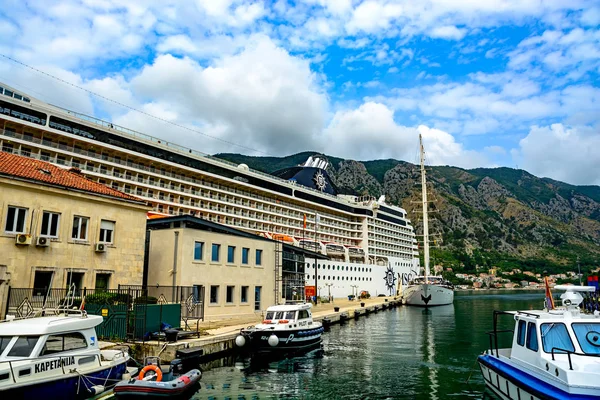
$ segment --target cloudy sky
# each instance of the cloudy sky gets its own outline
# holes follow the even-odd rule
[[[131,108],[118,105],[0,56],[0,81],[54,104],[93,115],[209,153],[224,152],[280,156],[308,150],[361,160],[388,158],[416,161],[418,133],[423,135],[430,163],[468,167],[510,166],[576,184],[600,184],[600,0],[280,0],[269,2],[246,0],[77,0],[3,0],[0,16],[0,53]]]

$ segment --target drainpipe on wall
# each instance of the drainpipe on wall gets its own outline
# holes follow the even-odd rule
[[[172,283],[173,289],[172,287],[173,300],[171,301],[175,302],[175,289],[176,283],[177,267],[178,251],[178,247],[179,231],[175,231],[174,234],[175,234],[174,247],[174,255],[172,273]]]
[[[151,236],[151,232],[148,228],[146,231],[145,239],[144,252],[143,270],[142,279],[142,286],[143,288],[147,288],[148,284],[149,262],[150,240]]]

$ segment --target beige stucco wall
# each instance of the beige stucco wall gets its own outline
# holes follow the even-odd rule
[[[205,320],[223,319],[260,314],[269,306],[275,304],[275,243],[266,241],[188,228],[173,228],[175,229],[151,230],[148,270],[148,285],[173,286],[173,276],[175,252],[175,236],[178,235],[177,264],[175,278],[175,285],[186,286],[201,285],[205,287]],[[204,243],[204,251],[203,260],[199,261],[194,260],[194,245],[196,241]],[[220,262],[211,262],[211,251],[213,242],[221,245]],[[262,287],[261,294],[260,311],[255,311],[254,295],[256,285]],[[216,305],[210,302],[210,285],[219,286],[219,297]],[[234,263],[227,264],[228,246],[236,246]],[[248,286],[248,303],[241,303],[241,286]],[[234,286],[233,302],[226,303],[227,286]],[[242,250],[249,247],[249,262],[246,266],[242,264]],[[257,266],[255,262],[256,249],[262,249],[262,265]]]
[[[58,188],[4,178],[0,178],[0,263],[7,266],[7,271],[10,275],[10,287],[32,287],[36,270],[54,272],[52,287],[65,289],[68,271],[85,273],[82,286],[94,289],[96,273],[110,273],[109,288],[115,288],[120,284],[142,284],[142,279],[147,207],[140,205]],[[32,234],[32,244],[25,246],[15,244],[15,234],[6,234],[5,229],[7,209],[10,205],[27,208],[26,233]],[[34,243],[40,232],[43,211],[50,211],[60,213],[59,231],[57,240],[53,238],[49,247],[37,247]],[[107,246],[106,253],[95,252],[95,245],[99,237],[100,223],[102,219],[115,221],[115,228],[113,244]],[[74,215],[89,217],[88,241],[77,242],[70,239]]]

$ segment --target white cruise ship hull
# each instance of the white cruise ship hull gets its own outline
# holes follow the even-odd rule
[[[430,307],[452,304],[454,299],[454,290],[444,286],[429,284],[420,284],[418,285],[413,285],[406,288],[403,293],[404,300],[405,304],[413,306]]]
[[[364,264],[325,260],[319,260],[316,268],[318,295],[322,297],[332,296],[334,298],[343,298],[354,294],[357,298],[363,291],[369,293],[370,297],[385,296],[396,296],[398,292],[399,280],[405,285],[417,276],[415,267],[408,265],[388,266],[373,264]],[[305,286],[315,286],[315,259],[306,259],[305,278]]]

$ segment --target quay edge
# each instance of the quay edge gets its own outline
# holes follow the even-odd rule
[[[240,330],[243,326],[231,326],[231,330],[222,334],[172,342],[162,342],[155,341],[143,342],[138,342],[135,344],[144,355],[158,355],[163,362],[169,362],[176,358],[177,351],[182,349],[199,348],[202,350],[200,361],[204,369],[209,369],[214,365],[213,361],[232,356],[237,352],[235,340]],[[326,322],[328,326],[335,324],[343,323],[348,320],[356,319],[381,310],[392,309],[402,305],[401,297],[381,299],[383,301],[364,307],[350,307],[344,308],[337,312],[332,311],[324,312],[314,316],[314,321]]]

